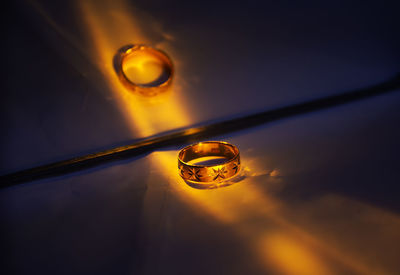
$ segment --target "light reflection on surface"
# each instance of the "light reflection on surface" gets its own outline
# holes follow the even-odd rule
[[[363,274],[386,274],[384,267],[375,266],[359,256],[363,251],[347,251],[345,247],[338,246],[334,240],[327,241],[317,235],[313,235],[305,230],[319,226],[315,224],[305,224],[303,228],[292,221],[296,214],[288,215],[288,210],[293,210],[291,206],[287,205],[273,197],[261,192],[258,186],[276,180],[270,175],[274,171],[266,173],[265,168],[257,167],[252,168],[244,167],[247,171],[248,176],[242,181],[229,187],[209,190],[199,190],[187,186],[175,171],[175,152],[159,152],[152,154],[153,158],[162,169],[159,170],[168,181],[176,194],[189,205],[194,205],[231,229],[243,240],[246,245],[253,249],[255,257],[265,264],[266,270],[272,270],[281,274],[325,274],[347,272],[353,272]],[[255,160],[243,158],[243,164],[252,162]],[[258,175],[269,175],[264,177],[256,176],[250,176],[251,174]],[[318,208],[317,202],[313,207]]]
[[[242,156],[243,168],[246,174],[242,181],[229,187],[210,190],[200,190],[188,187],[179,176],[177,170],[177,151],[153,153],[150,157],[153,164],[163,176],[162,180],[168,182],[171,191],[190,206],[194,206],[231,229],[242,239],[244,244],[250,247],[260,262],[264,263],[267,270],[285,274],[328,274],[333,270],[342,269],[365,274],[382,274],[382,267],[372,267],[362,255],[362,251],[346,251],[346,245],[337,245],[334,238],[327,241],[319,237],[321,234],[312,235],[302,228],[315,228],[315,224],[305,224],[301,227],[286,213],[290,208],[281,201],[260,191],[259,185],[277,179],[284,174],[276,168],[267,172],[257,160]],[[112,1],[113,11],[109,12],[107,5],[112,3],[106,1],[101,4],[94,1],[80,3],[95,50],[94,57],[107,80],[130,127],[142,136],[148,136],[167,129],[180,127],[190,124],[191,120],[185,107],[183,95],[176,92],[164,101],[153,104],[148,104],[126,91],[119,81],[112,66],[112,60],[117,48],[129,43],[152,43],[151,39],[147,38],[134,20],[134,14],[125,13],[126,7],[123,1]],[[149,202],[144,208],[143,214],[150,219],[153,214],[151,203],[156,200],[158,192],[149,190],[146,195]]]
[[[265,256],[265,260],[284,274],[331,274],[324,264],[323,265],[318,257],[306,244],[302,243],[296,238],[290,238],[287,234],[277,233],[271,233],[265,235],[265,239],[260,241],[260,247],[261,253]]]
[[[115,97],[119,107],[128,123],[128,126],[136,133],[143,137],[152,135],[168,129],[181,127],[187,125],[189,121],[187,113],[184,109],[184,100],[177,90],[177,85],[171,88],[174,90],[172,94],[165,98],[159,96],[153,101],[145,99],[141,99],[127,91],[118,78],[114,70],[112,62],[115,54],[121,46],[133,43],[142,44],[153,44],[150,40],[146,38],[138,27],[133,15],[126,12],[129,9],[123,1],[104,1],[100,3],[96,1],[84,1],[79,2],[85,22],[87,22],[88,32],[93,42],[92,46],[95,50],[92,57],[96,62],[108,82],[110,89]]]
[[[145,46],[138,46],[136,47],[132,47],[125,51],[123,61],[120,65],[123,73],[130,82],[140,85],[147,86],[155,86],[160,85],[168,80],[172,75],[172,65],[168,57],[163,53]]]
[[[153,56],[142,52],[140,52],[130,57],[129,61],[124,63],[124,65],[122,69],[125,73],[129,80],[135,83],[141,84],[145,84],[150,83],[158,79],[162,75],[163,71],[163,64],[160,60]]]

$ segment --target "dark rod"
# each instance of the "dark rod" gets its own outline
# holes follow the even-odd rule
[[[61,175],[89,168],[115,160],[125,159],[151,152],[164,147],[180,145],[184,143],[197,141],[216,136],[256,126],[279,119],[315,111],[366,98],[394,91],[400,88],[400,73],[396,76],[384,82],[373,86],[323,98],[283,107],[271,110],[268,110],[242,117],[230,119],[212,124],[180,130],[157,137],[149,137],[134,143],[87,155],[32,168],[1,176],[0,177],[0,188],[12,186],[21,183],[49,177]]]

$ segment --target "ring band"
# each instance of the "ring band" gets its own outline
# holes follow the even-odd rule
[[[170,58],[164,52],[145,45],[135,45],[125,49],[120,54],[120,62],[118,72],[120,80],[127,89],[135,93],[145,96],[154,96],[168,90],[171,85],[174,72],[173,64]],[[149,72],[143,71],[147,69],[141,64],[132,64],[140,69],[140,73],[144,75],[154,74],[154,67],[160,71],[160,75],[149,82],[143,82],[132,80],[132,77],[129,77],[126,70],[131,63],[139,62],[143,63],[148,62],[148,64],[153,65],[153,68],[147,68]]]
[[[181,177],[186,181],[194,183],[203,183],[220,182],[233,177],[240,171],[240,155],[237,147],[229,143],[216,141],[207,141],[191,145],[184,148],[178,153],[178,166]],[[207,165],[191,164],[191,162],[197,159],[203,158],[204,157],[222,157],[226,159],[225,162],[215,165]]]

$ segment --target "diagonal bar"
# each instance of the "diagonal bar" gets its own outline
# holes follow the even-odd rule
[[[49,177],[58,176],[92,167],[112,161],[125,159],[151,152],[158,149],[166,147],[199,140],[253,127],[276,120],[323,109],[394,91],[400,89],[400,73],[396,76],[384,82],[365,88],[351,91],[340,94],[274,109],[260,112],[242,117],[230,119],[202,126],[189,128],[168,133],[162,136],[145,138],[134,143],[87,155],[32,168],[1,176],[0,177],[0,188],[8,187],[21,183]]]

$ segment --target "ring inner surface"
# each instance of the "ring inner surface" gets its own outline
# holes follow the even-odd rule
[[[144,87],[155,87],[159,86],[167,81],[171,77],[172,71],[171,65],[167,57],[162,53],[152,49],[138,49],[130,52],[123,58],[122,65],[122,70],[127,80],[136,85]]]
[[[203,166],[216,165],[220,164],[225,163],[231,159],[232,159],[238,154],[238,150],[234,147],[230,145],[226,144],[216,143],[201,143],[192,146],[182,151],[180,155],[180,159],[185,162],[191,164]],[[196,160],[196,164],[192,163]],[[212,157],[214,158],[207,158]]]

